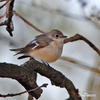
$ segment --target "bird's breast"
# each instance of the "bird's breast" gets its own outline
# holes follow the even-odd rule
[[[40,59],[46,62],[53,62],[57,60],[61,55],[63,47],[63,45],[60,45],[54,42],[51,43],[51,44],[43,48],[36,50],[32,51],[30,54],[31,56],[36,57],[39,59]]]

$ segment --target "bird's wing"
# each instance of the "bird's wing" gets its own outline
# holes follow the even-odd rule
[[[18,51],[18,53],[14,55],[25,53],[27,53],[33,50],[39,49],[47,46],[53,41],[52,39],[48,37],[44,34],[38,36],[33,40],[29,43],[29,44],[22,48],[14,49],[9,49],[12,51]]]
[[[45,35],[40,35],[36,37],[37,38],[32,41],[27,45],[26,45],[24,49],[26,49],[26,51],[29,50],[34,50],[42,48],[48,46],[53,40],[52,39],[48,37],[44,34]]]

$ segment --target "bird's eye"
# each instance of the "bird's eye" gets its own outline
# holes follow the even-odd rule
[[[56,38],[60,37],[58,36],[60,35],[56,34]]]

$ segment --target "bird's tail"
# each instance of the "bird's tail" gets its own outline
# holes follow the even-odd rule
[[[18,57],[18,59],[22,59],[30,57],[31,56],[25,55],[21,55],[23,56]]]
[[[22,48],[19,48],[15,49],[10,49],[10,51],[22,51],[24,49]]]
[[[10,51],[16,51],[17,52],[14,56],[18,54],[24,53],[23,52],[24,48],[19,48],[15,49],[10,49]]]

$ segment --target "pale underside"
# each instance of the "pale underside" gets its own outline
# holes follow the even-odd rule
[[[37,50],[33,50],[29,52],[29,55],[34,58],[39,59],[45,62],[53,62],[57,60],[61,55],[63,47],[62,43],[60,46],[57,42],[52,42],[51,45],[49,45],[43,48]],[[59,46],[58,47],[58,45],[59,45]]]

